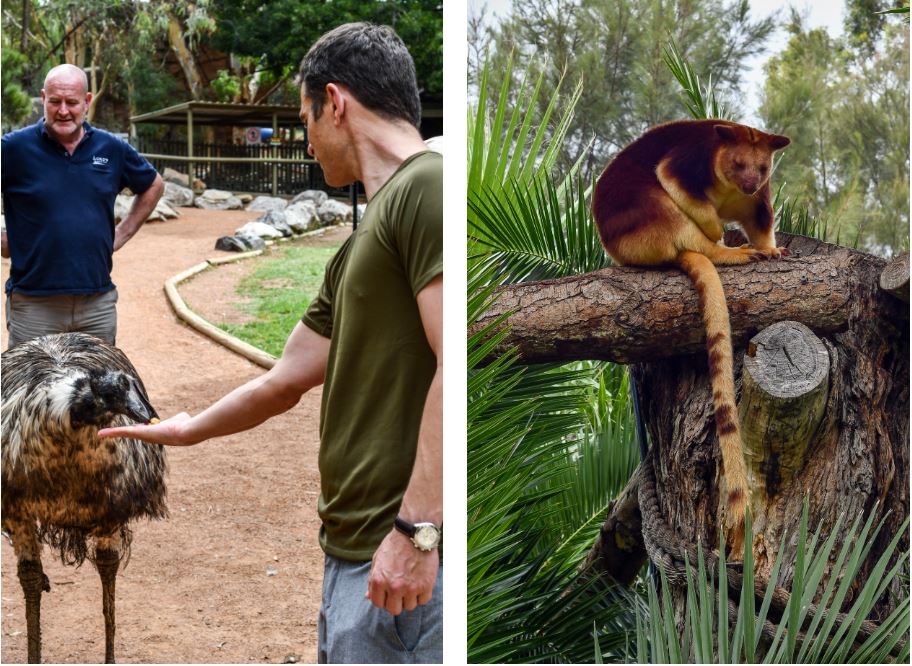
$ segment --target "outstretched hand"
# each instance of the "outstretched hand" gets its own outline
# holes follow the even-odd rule
[[[99,438],[126,437],[138,439],[146,442],[177,446],[186,446],[195,442],[188,441],[184,435],[183,425],[192,418],[185,411],[156,424],[139,424],[101,429],[98,433]]]
[[[426,552],[416,549],[409,538],[396,530],[392,530],[385,538],[373,556],[366,597],[378,608],[383,608],[393,615],[398,615],[404,610],[410,610],[431,600],[437,577],[439,566],[439,554],[437,550]]]

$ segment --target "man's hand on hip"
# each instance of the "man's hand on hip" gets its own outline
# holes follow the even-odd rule
[[[393,615],[399,615],[403,609],[411,610],[430,601],[436,581],[439,567],[439,553],[437,549],[426,552],[417,549],[408,537],[394,529],[385,538],[373,556],[366,597],[377,607],[385,609]]]

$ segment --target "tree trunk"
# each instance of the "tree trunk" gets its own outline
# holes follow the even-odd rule
[[[106,85],[108,78],[108,74],[107,69],[102,69],[103,65],[97,64],[100,62],[97,56],[100,52],[101,48],[100,39],[95,39],[92,50],[92,56],[89,68],[89,91],[93,95],[87,111],[87,119],[90,124],[94,122],[95,115],[100,101],[106,91]],[[100,80],[99,79],[99,70],[102,70]]]
[[[168,37],[170,46],[176,57],[184,74],[187,85],[193,100],[201,100],[204,85],[194,56],[184,41],[182,26],[179,19],[173,14],[169,13],[168,18]]]
[[[816,378],[791,398],[800,402],[758,407],[769,400],[750,396],[741,406],[742,420],[760,418],[783,424],[794,418],[794,436],[751,433],[751,422],[745,438],[753,438],[752,473],[753,513],[762,518],[753,546],[759,573],[768,572],[784,533],[796,534],[805,496],[809,502],[809,525],[828,537],[842,514],[843,525],[872,512],[885,523],[849,592],[849,604],[868,578],[873,566],[909,512],[909,305],[878,286],[885,260],[803,237],[779,234],[779,242],[790,248],[795,260],[720,269],[732,316],[736,391],[742,400],[742,369],[748,338],[780,319],[798,320],[823,339],[806,338],[807,354],[807,375]],[[677,538],[690,545],[701,543],[718,548],[719,454],[705,351],[695,289],[674,271],[615,268],[574,278],[506,287],[497,308],[502,312],[507,304],[520,308],[507,322],[515,325],[505,344],[518,346],[525,362],[595,358],[643,362],[632,365],[653,457],[658,512]],[[646,559],[642,544],[636,542],[641,520],[636,490],[643,476],[638,472],[612,509],[586,563],[627,582],[633,565]],[[779,584],[787,589],[794,574],[795,542],[787,540]],[[878,602],[873,620],[883,619],[892,608],[901,581],[896,580]],[[677,611],[683,608],[684,597],[679,587],[671,594]],[[741,239],[729,236],[727,245],[737,245]],[[908,549],[908,533],[900,543]]]
[[[23,0],[22,5],[22,28],[20,38],[20,43],[19,47],[20,53],[25,54],[28,47],[28,38],[30,19],[31,0]]]

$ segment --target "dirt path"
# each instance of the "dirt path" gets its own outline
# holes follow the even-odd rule
[[[316,622],[322,583],[322,555],[317,539],[319,524],[316,508],[319,486],[317,462],[320,391],[307,393],[296,408],[248,432],[184,449],[169,448],[168,521],[135,523],[132,557],[117,579],[117,626],[115,657],[121,663],[282,663],[291,654],[299,661],[312,662],[316,660]],[[205,259],[224,254],[213,249],[215,240],[258,215],[242,211],[214,212],[185,208],[178,220],[148,224],[115,257],[114,280],[120,292],[118,343],[140,372],[156,410],[164,417],[180,411],[198,412],[230,389],[262,373],[261,369],[180,323],[167,304],[162,287],[164,280]],[[53,590],[42,598],[43,658],[46,663],[98,663],[104,660],[104,632],[99,579],[91,563],[78,569],[62,566],[46,548],[42,559]],[[0,551],[2,555],[2,662],[25,662],[26,653],[24,606],[12,548],[4,538]],[[8,260],[3,260],[3,281],[8,276]],[[208,287],[214,295],[221,291],[215,282]]]

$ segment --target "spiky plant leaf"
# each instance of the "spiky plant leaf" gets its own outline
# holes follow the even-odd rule
[[[720,562],[720,574],[716,594],[709,596],[700,593],[716,584],[699,562],[695,573],[687,562],[688,587],[685,592],[686,641],[682,643],[665,599],[650,591],[647,615],[636,623],[639,641],[648,640],[648,646],[639,645],[637,656],[639,663],[660,663],[681,655],[700,663],[724,663],[753,662],[762,656],[764,663],[882,663],[888,659],[907,660],[910,606],[907,587],[901,598],[895,600],[895,608],[870,637],[861,640],[858,633],[862,621],[869,617],[875,603],[908,564],[908,550],[902,552],[898,546],[908,526],[908,518],[900,527],[878,560],[840,626],[836,626],[838,613],[844,606],[846,588],[851,585],[884,523],[882,518],[875,527],[875,511],[870,514],[862,527],[860,515],[848,530],[835,529],[825,541],[819,542],[819,530],[809,537],[806,504],[797,538],[797,557],[790,589],[790,603],[776,628],[772,642],[766,646],[760,640],[762,626],[767,617],[772,588],[767,589],[758,617],[752,617],[753,577],[746,557],[737,618],[729,646],[726,615],[727,577],[724,560]],[[771,581],[777,581],[782,568],[782,553],[789,536],[784,536],[771,572]],[[829,579],[818,602],[813,620],[809,620],[810,609],[819,590],[823,570],[828,570]],[[706,637],[712,635],[712,645],[707,645]],[[890,654],[901,644],[898,654]]]

